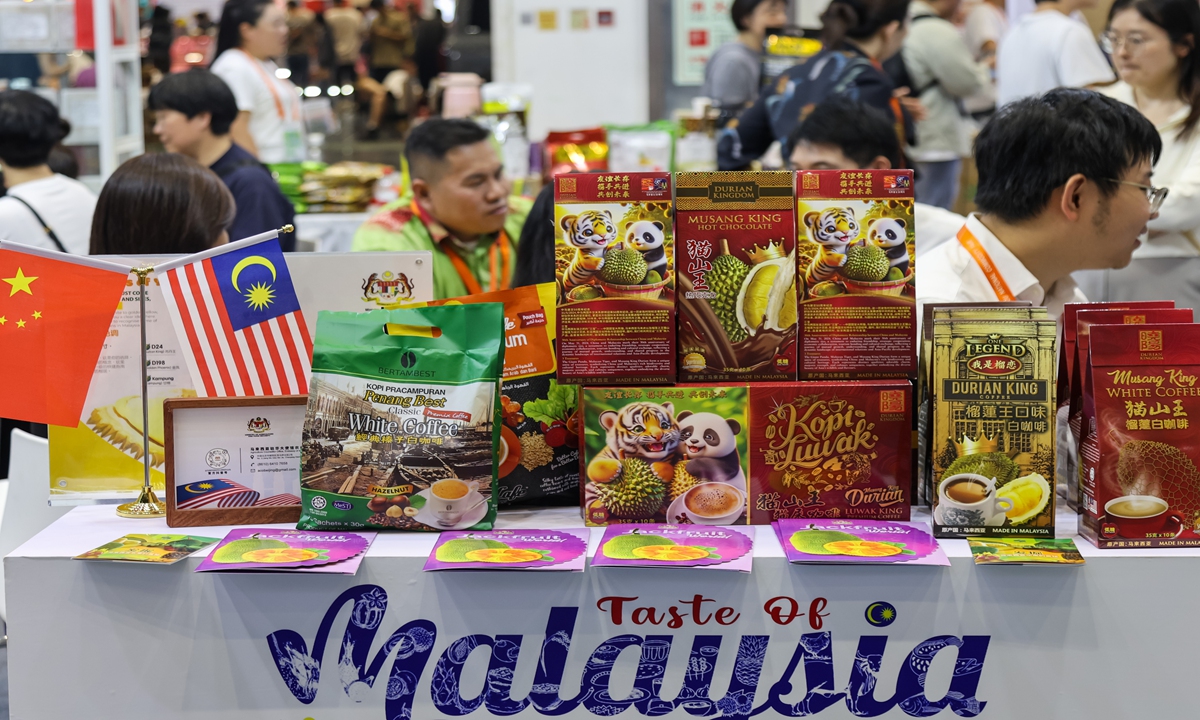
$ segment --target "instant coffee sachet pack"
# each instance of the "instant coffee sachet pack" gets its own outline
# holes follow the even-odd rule
[[[320,312],[314,341],[313,370],[302,447],[302,512],[299,529],[385,529],[431,531],[492,528],[495,519],[497,463],[500,438],[499,386],[504,360],[504,307],[500,302],[358,313]]]

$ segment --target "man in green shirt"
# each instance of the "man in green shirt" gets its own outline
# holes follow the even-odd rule
[[[509,186],[503,175],[503,165],[490,140],[489,132],[468,119],[431,119],[413,128],[406,143],[405,154],[412,180],[411,191],[383,208],[355,232],[353,251],[433,251],[434,296],[439,299],[510,288],[516,259],[516,245],[531,204],[528,199],[509,196]]]

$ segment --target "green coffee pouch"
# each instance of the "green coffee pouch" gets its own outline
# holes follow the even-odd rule
[[[504,316],[501,302],[354,313],[322,311],[318,314],[302,455],[302,512],[298,528],[432,531],[492,528],[496,514],[497,451],[500,441],[499,386],[504,359]]]

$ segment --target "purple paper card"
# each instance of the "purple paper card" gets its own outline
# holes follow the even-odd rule
[[[537,529],[442,532],[424,567],[424,571],[461,570],[542,570],[583,572],[589,534],[585,529],[538,530]]]
[[[337,532],[266,528],[240,528],[231,531],[196,568],[195,572],[242,570],[280,570],[343,573],[351,574],[357,570],[357,564],[344,565],[345,561],[361,556],[374,540],[376,532]]]
[[[592,560],[592,566],[629,567],[689,567],[746,572],[751,572],[753,537],[749,530],[725,526],[676,525],[668,524],[621,524],[607,526],[601,546]]]
[[[925,524],[912,522],[828,519],[788,519],[772,523],[789,563],[842,564],[892,564],[949,566],[950,562]]]

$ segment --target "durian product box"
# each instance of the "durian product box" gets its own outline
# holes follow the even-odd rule
[[[1054,473],[1055,469],[1054,387],[1056,327],[1054,320],[935,320],[930,390],[932,414],[931,447],[934,533],[937,537],[996,536],[1054,537],[1055,515]]]
[[[1192,309],[1160,308],[1139,308],[1130,310],[1079,310],[1075,313],[1076,335],[1076,351],[1082,364],[1077,367],[1075,376],[1080,382],[1070,399],[1068,414],[1068,436],[1076,453],[1072,463],[1076,473],[1069,478],[1067,499],[1075,510],[1082,514],[1085,510],[1081,500],[1085,493],[1084,486],[1090,482],[1083,471],[1082,455],[1086,453],[1094,457],[1097,447],[1095,443],[1084,442],[1095,416],[1093,399],[1096,391],[1092,366],[1091,343],[1092,332],[1096,327],[1112,325],[1190,324],[1194,321]]]
[[[922,305],[919,326],[920,343],[918,347],[918,373],[915,393],[917,446],[915,450],[915,463],[913,499],[915,504],[926,506],[931,504],[928,487],[931,482],[931,469],[929,463],[930,401],[928,389],[932,365],[933,329],[933,312],[938,309],[994,307],[1029,307],[1033,304],[1027,300],[1006,302],[937,303],[926,303]]]
[[[1200,436],[1191,421],[1200,421],[1200,325],[1150,324],[1144,325],[1099,325],[1091,327],[1091,395],[1081,461],[1084,479],[1080,533],[1100,548],[1200,546]]]
[[[670,173],[643,173],[564,174],[555,177],[555,247],[558,329],[558,380],[565,384],[667,384],[675,382],[675,247]]]
[[[785,171],[684,172],[676,174],[676,232],[681,243],[677,282],[680,291],[677,346],[680,382],[787,381],[796,378],[797,296],[793,174]]]
[[[767,524],[784,519],[810,518],[907,521],[910,517],[912,450],[912,385],[907,381],[814,382],[752,385],[750,389],[750,523]]]
[[[1066,305],[1061,320],[1061,346],[1058,379],[1058,401],[1056,424],[1059,446],[1057,465],[1059,485],[1065,485],[1063,492],[1069,507],[1080,513],[1079,468],[1078,457],[1082,435],[1084,381],[1088,371],[1090,325],[1105,324],[1188,323],[1193,321],[1192,310],[1174,313],[1174,301],[1143,301],[1115,303],[1074,303]]]
[[[915,232],[913,209],[913,176],[910,170],[823,170],[798,172],[796,176],[798,239],[797,243],[800,335],[799,379],[821,379],[908,378],[916,375]]]
[[[627,523],[661,523],[711,525],[747,524],[748,516],[749,438],[746,385],[710,386],[679,387],[585,387],[581,392],[584,456],[582,482],[583,517],[588,526]]]

